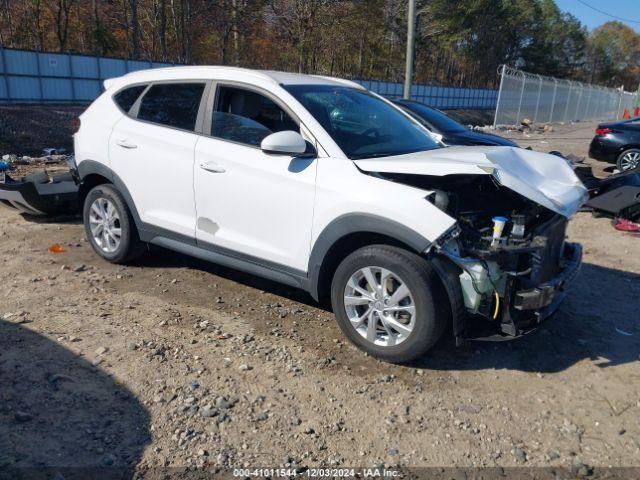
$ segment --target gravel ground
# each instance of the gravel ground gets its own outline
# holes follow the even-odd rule
[[[345,341],[331,315],[301,292],[155,248],[133,266],[115,266],[101,260],[92,252],[78,218],[33,221],[5,209],[0,214],[0,467],[66,467],[119,466],[144,473],[156,467],[395,466],[540,466],[569,467],[584,475],[590,467],[638,466],[640,455],[640,322],[640,259],[636,254],[640,238],[614,231],[608,220],[581,213],[570,224],[569,239],[585,244],[584,269],[556,317],[525,338],[510,342],[472,344],[456,348],[450,338],[444,339],[426,358],[409,366],[388,365],[366,356]],[[565,125],[543,135],[510,134],[524,146],[584,155],[594,124]],[[47,249],[56,242],[66,250],[55,255]]]

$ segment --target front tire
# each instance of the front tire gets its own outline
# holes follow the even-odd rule
[[[331,292],[332,306],[339,326],[352,343],[373,356],[395,363],[407,362],[423,356],[440,338],[448,322],[449,317],[443,292],[437,274],[425,259],[404,249],[383,245],[375,245],[362,248],[347,256],[338,267],[334,275]]]
[[[101,184],[90,190],[84,202],[83,215],[86,236],[95,252],[107,261],[114,263],[126,263],[141,255],[145,246],[140,240],[130,211],[122,196],[114,186],[109,184]]]
[[[617,160],[617,167],[620,172],[631,170],[640,167],[640,149],[634,148],[623,151],[619,156]]]

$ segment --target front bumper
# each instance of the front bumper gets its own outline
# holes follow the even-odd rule
[[[578,274],[582,263],[582,248],[580,244],[574,243],[565,243],[562,254],[559,260],[559,270],[553,277],[542,283],[533,287],[529,285],[525,287],[522,280],[517,277],[510,276],[506,283],[505,293],[502,299],[501,314],[495,322],[489,323],[482,321],[477,322],[467,319],[466,323],[465,334],[456,340],[478,340],[497,341],[514,339],[533,331],[539,325],[554,314],[565,297],[567,288],[574,281]]]
[[[519,336],[532,330],[555,312],[566,295],[566,290],[579,273],[582,261],[582,248],[580,244],[574,243],[566,243],[561,257],[559,261],[560,267],[559,272],[552,278],[532,288],[520,289],[518,279],[513,277],[508,283],[503,314],[500,326],[501,333],[512,336]]]
[[[558,275],[549,281],[531,289],[517,291],[514,296],[513,302],[513,306],[516,310],[523,311],[532,310],[541,311],[552,305],[557,304],[557,297],[564,296],[565,289],[576,277],[580,269],[582,257],[582,248],[580,244],[574,243],[565,244],[565,251],[561,259],[562,264],[562,269]]]

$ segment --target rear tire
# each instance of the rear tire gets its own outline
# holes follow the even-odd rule
[[[142,254],[146,245],[140,241],[133,217],[123,197],[112,184],[101,184],[90,190],[85,199],[83,211],[83,219],[87,238],[95,252],[107,261],[114,263],[126,263],[136,258]]]
[[[626,150],[619,155],[616,163],[617,167],[620,172],[627,171],[640,167],[640,149],[634,148]]]
[[[338,267],[334,275],[331,290],[332,307],[340,328],[352,343],[373,356],[394,363],[408,362],[422,356],[439,340],[447,325],[450,317],[441,284],[436,272],[424,258],[401,248],[384,245],[374,245],[361,248],[345,258]]]

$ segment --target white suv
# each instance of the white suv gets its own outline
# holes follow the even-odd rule
[[[581,248],[564,242],[566,222],[585,199],[586,191],[563,158],[510,147],[443,147],[427,130],[396,106],[350,81],[325,77],[221,67],[180,67],[136,72],[104,82],[106,90],[83,114],[74,145],[86,233],[95,251],[109,262],[126,262],[138,256],[147,242],[307,290],[317,300],[329,298],[341,329],[352,342],[373,355],[394,362],[408,361],[425,353],[450,326],[457,341],[493,335],[518,337],[555,311],[565,288],[580,266]]]

